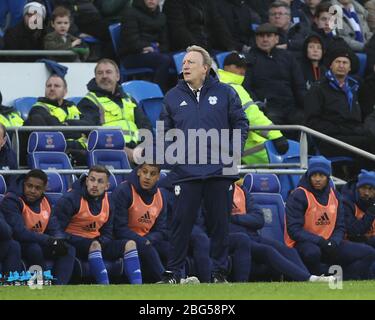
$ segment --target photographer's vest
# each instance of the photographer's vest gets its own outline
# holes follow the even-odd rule
[[[338,201],[334,192],[332,188],[330,188],[330,192],[328,202],[326,206],[320,204],[316,199],[313,194],[304,188],[299,187],[296,189],[300,189],[304,191],[308,202],[308,206],[305,213],[304,224],[304,230],[311,233],[322,237],[326,240],[330,238],[335,228],[337,216]],[[285,220],[284,240],[286,245],[291,248],[295,246],[295,241],[292,240],[287,232],[286,222]]]
[[[133,202],[132,203],[128,210],[128,227],[133,231],[139,235],[144,236],[148,234],[155,223],[158,217],[162,210],[163,206],[163,201],[160,189],[154,194],[153,199],[150,205],[145,204],[142,199],[136,191],[134,187],[131,184]]]
[[[6,115],[0,114],[0,123],[1,123],[6,127],[10,127],[15,126],[13,127],[18,127],[23,125],[24,121],[18,112],[12,112]]]
[[[367,239],[368,238],[375,236],[375,220],[374,220],[370,228],[364,235]],[[365,214],[356,204],[355,206],[355,216],[357,220],[361,220]]]
[[[21,197],[20,199],[23,205],[22,214],[25,225],[28,230],[33,231],[39,233],[44,233],[49,221],[51,213],[51,208],[49,202],[44,196],[40,204],[40,212],[38,213],[34,212],[23,200]]]
[[[68,107],[67,108],[67,113],[63,108],[39,101],[32,106],[34,107],[41,107],[45,109],[51,115],[55,117],[62,123],[63,123],[67,120],[80,120],[80,117],[81,113],[77,107],[78,106],[72,105]],[[82,137],[76,140],[77,141],[81,144],[84,149],[87,149],[87,138],[82,136]],[[67,141],[72,140],[74,139],[67,139]]]
[[[220,69],[218,71],[219,77],[221,82],[228,84],[236,91],[240,98],[243,109],[251,125],[264,126],[272,125],[272,122],[268,119],[254,102],[249,94],[242,85],[245,77],[240,75]],[[258,130],[256,131],[249,131],[245,144],[243,155],[241,161],[246,164],[261,163],[268,163],[269,161],[267,154],[264,148],[264,142],[268,140],[273,140],[283,136],[279,130]]]
[[[122,109],[119,105],[109,98],[105,96],[99,97],[93,92],[89,92],[85,97],[95,104],[99,109],[100,117],[100,121],[102,126],[117,126],[121,127],[124,135],[125,143],[133,142],[138,143],[138,129],[135,123],[134,109],[138,106],[134,103],[131,99],[127,97],[122,98]]]
[[[100,236],[100,228],[108,221],[109,217],[110,206],[109,205],[108,195],[106,192],[102,201],[101,210],[98,215],[93,215],[90,210],[88,202],[81,196],[80,207],[78,213],[73,216],[70,222],[65,231],[66,232],[74,235],[79,236],[86,238],[92,239]]]
[[[234,190],[232,208],[231,215],[245,215],[246,213],[246,196],[244,191],[241,187],[236,184],[235,183],[235,188]]]

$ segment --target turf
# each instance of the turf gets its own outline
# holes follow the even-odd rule
[[[236,299],[234,300],[264,299],[305,299],[309,300],[320,299],[375,299],[375,281],[351,281],[343,283],[343,289],[338,289],[334,290],[329,288],[328,284],[322,283],[299,283],[295,282],[269,283],[225,284],[173,285],[143,285],[139,286],[133,285],[113,285],[107,286],[91,285],[57,286],[43,287],[43,289],[31,289],[27,287],[0,287],[0,300],[13,299],[64,299],[71,300],[88,299],[113,300],[117,299],[128,300],[227,300]]]

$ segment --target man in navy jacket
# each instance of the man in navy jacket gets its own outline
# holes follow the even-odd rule
[[[13,238],[21,243],[22,255],[29,265],[40,265],[46,271],[46,259],[53,259],[55,262],[53,268],[53,274],[57,279],[55,284],[68,284],[73,270],[75,254],[74,248],[67,244],[64,239],[64,235],[56,218],[52,212],[52,207],[48,199],[44,194],[47,184],[48,179],[46,174],[42,170],[34,169],[27,174],[19,177],[4,198],[0,205],[0,210],[4,215],[6,220],[13,230]]]
[[[239,97],[231,87],[219,82],[218,78],[210,75],[212,61],[207,51],[198,46],[187,47],[187,53],[184,58],[182,71],[183,79],[167,93],[164,100],[165,106],[160,118],[164,123],[164,130],[177,129],[183,132],[184,140],[185,159],[178,159],[171,171],[177,176],[174,185],[175,197],[171,227],[171,252],[167,268],[168,272],[164,274],[162,283],[178,283],[181,277],[181,273],[188,248],[190,236],[199,208],[202,202],[206,209],[206,214],[205,218],[211,240],[211,254],[213,262],[213,269],[212,278],[214,282],[226,282],[227,267],[229,215],[231,208],[233,187],[232,182],[237,178],[237,174],[228,174],[225,170],[229,165],[225,163],[216,147],[220,146],[221,152],[225,146],[225,140],[207,139],[207,145],[202,146],[202,143],[187,143],[194,130],[199,130],[206,133],[210,132],[221,136],[226,129],[231,138],[225,149],[232,151],[235,145],[243,147],[248,133],[248,121],[242,108]],[[204,161],[200,158],[205,155]],[[236,151],[240,154],[242,149]]]

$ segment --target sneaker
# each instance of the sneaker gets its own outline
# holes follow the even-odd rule
[[[194,276],[190,276],[192,277],[183,278],[180,280],[180,284],[199,284],[200,282],[198,278]]]
[[[175,284],[179,283],[178,279],[176,277],[173,272],[169,271],[165,271],[162,276],[162,277],[161,281],[156,282],[156,284]]]
[[[310,282],[335,282],[336,278],[333,276],[326,276],[322,275],[320,276],[312,275],[309,279]]]
[[[211,282],[214,283],[228,283],[228,282],[225,275],[220,273],[216,273],[212,275],[212,279]]]

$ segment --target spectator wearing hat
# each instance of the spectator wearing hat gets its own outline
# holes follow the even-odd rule
[[[279,40],[278,31],[276,27],[268,23],[264,23],[256,29],[256,47],[251,50],[247,56],[248,65],[248,69],[245,76],[244,87],[247,91],[252,93],[252,98],[266,102],[265,111],[266,116],[275,124],[299,124],[303,122],[303,101],[306,90],[301,69],[293,54],[286,50],[275,48]]]
[[[327,54],[327,64],[329,68],[321,82],[310,89],[305,98],[305,117],[306,125],[313,129],[354,146],[373,153],[374,146],[364,125],[364,116],[363,111],[358,102],[357,94],[358,88],[358,82],[348,75],[354,62],[357,58],[350,49],[343,48],[339,48]],[[317,141],[318,147],[321,153],[327,156],[348,156],[348,151],[324,142],[325,141]],[[364,168],[366,164],[364,159],[358,158],[355,164],[360,168]]]
[[[338,265],[342,267],[344,280],[349,279],[364,279],[374,277],[370,272],[370,266],[375,262],[375,249],[365,244],[354,243],[344,239],[345,231],[345,220],[342,200],[337,190],[333,188],[329,182],[331,171],[331,162],[322,156],[309,158],[308,169],[299,182],[298,187],[289,196],[286,203],[286,223],[285,242],[287,246],[296,248],[305,264],[311,273],[316,274],[327,273],[326,267],[330,265]]]
[[[325,52],[324,44],[322,38],[317,34],[312,34],[307,37],[304,43],[302,53],[301,66],[307,90],[309,89],[313,83],[318,82],[323,78],[325,73],[327,70],[323,62],[323,56]]]
[[[344,39],[351,49],[355,51],[360,52],[364,50],[366,44],[370,39],[373,35],[368,25],[367,20],[368,12],[358,1],[354,0],[332,0],[330,4],[340,6],[342,9],[342,26],[336,28],[337,35]]]
[[[358,177],[357,181],[349,181],[342,189],[344,210],[345,212],[345,220],[348,238],[353,241],[366,243],[375,248],[375,172],[371,171],[362,170]]]
[[[240,97],[243,108],[248,119],[252,126],[265,126],[273,124],[264,114],[253,101],[249,93],[244,88],[242,85],[247,68],[246,59],[243,55],[236,52],[232,52],[224,59],[224,69],[219,69],[218,72],[219,78],[221,82],[231,85],[236,91]],[[286,139],[279,130],[258,130],[256,131],[249,131],[244,150],[242,160],[243,164],[264,163],[268,163],[269,161],[266,150],[264,148],[264,142],[271,139],[276,149],[280,154],[284,154],[288,149],[288,143]]]
[[[45,32],[44,20],[46,17],[46,10],[45,6],[37,2],[30,2],[25,5],[23,11],[23,21],[18,24],[14,27],[7,30],[4,36],[4,50],[43,50],[43,39]],[[9,57],[8,61],[15,61],[32,62],[38,59],[38,56],[22,56],[20,57]]]

